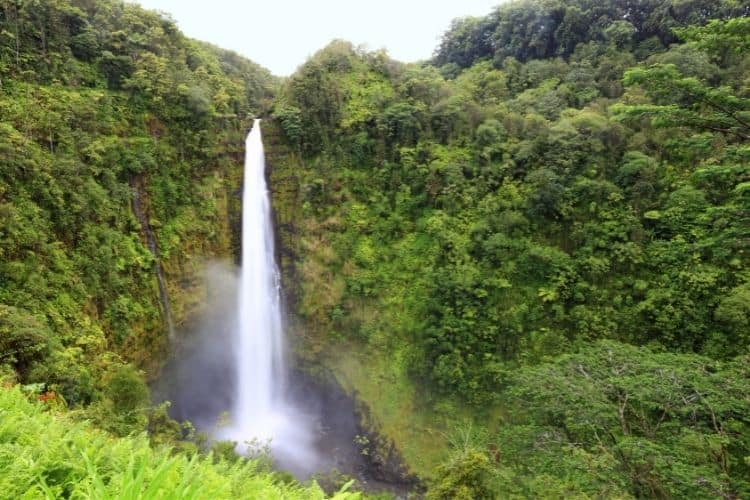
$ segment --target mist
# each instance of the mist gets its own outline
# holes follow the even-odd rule
[[[373,466],[354,439],[365,432],[360,427],[353,400],[337,385],[328,381],[315,380],[292,367],[286,375],[285,405],[278,414],[273,437],[269,442],[261,437],[253,442],[253,435],[239,436],[233,432],[233,410],[237,388],[237,360],[235,355],[238,343],[236,312],[239,268],[224,261],[211,261],[206,264],[203,278],[205,291],[202,312],[184,327],[178,328],[177,336],[180,340],[153,391],[156,401],[171,401],[170,416],[178,421],[189,421],[212,441],[229,440],[237,442],[237,451],[252,453],[268,443],[275,468],[289,472],[302,480],[336,471],[356,477],[362,485],[377,489],[400,490],[400,486],[388,484],[389,479]]]
[[[177,334],[181,340],[154,391],[157,399],[171,401],[170,415],[177,420],[190,422],[212,440],[231,440],[237,442],[237,452],[246,453],[268,445],[272,456],[279,468],[291,472],[299,478],[306,478],[325,467],[327,462],[315,448],[315,439],[321,432],[319,414],[315,413],[319,407],[314,398],[297,406],[294,400],[302,395],[290,390],[273,416],[272,438],[264,429],[255,434],[250,431],[244,435],[237,431],[241,428],[232,412],[236,402],[238,361],[236,355],[238,343],[237,302],[239,269],[225,262],[213,261],[205,266],[204,280],[206,293],[201,315],[190,325]]]
[[[202,307],[202,313],[185,327],[178,328],[179,343],[175,346],[169,362],[165,368],[155,390],[156,397],[171,401],[170,415],[180,421],[189,420],[201,431],[211,435],[215,434],[223,414],[231,410],[236,390],[236,360],[234,354],[237,343],[236,299],[238,283],[238,268],[225,262],[213,261],[206,264],[203,279],[205,286],[205,295]]]

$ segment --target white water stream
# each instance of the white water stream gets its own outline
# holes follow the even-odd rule
[[[271,217],[270,200],[265,178],[265,160],[259,119],[255,121],[246,141],[246,152],[243,197],[242,228],[242,251],[238,301],[238,338],[237,360],[238,364],[237,397],[233,418],[242,434],[262,439],[272,438],[280,416],[276,414],[281,402],[284,381],[283,352],[283,335],[280,302],[279,275],[275,260],[273,227]]]
[[[389,490],[388,484],[378,482],[369,473],[375,470],[354,440],[361,433],[353,403],[336,384],[317,384],[300,372],[292,372],[285,362],[285,337],[279,271],[276,265],[270,195],[266,181],[264,149],[261,135],[260,120],[256,120],[246,142],[242,216],[241,267],[238,271],[218,264],[208,267],[206,279],[208,287],[206,315],[190,334],[192,341],[186,344],[163,378],[163,399],[174,401],[173,416],[180,420],[189,419],[216,439],[236,441],[238,453],[253,455],[268,444],[276,466],[306,481],[315,473],[326,473],[334,469],[359,478],[363,485]],[[229,423],[224,417],[228,409]]]
[[[246,141],[246,149],[243,193],[241,266],[239,279],[236,353],[237,377],[235,402],[230,415],[231,425],[222,432],[224,438],[236,441],[240,452],[250,451],[248,442],[255,446],[269,443],[273,456],[294,470],[318,461],[312,449],[312,435],[306,422],[285,398],[284,334],[281,309],[279,272],[275,261],[274,238],[269,191],[266,184],[264,152],[259,119],[255,121]]]

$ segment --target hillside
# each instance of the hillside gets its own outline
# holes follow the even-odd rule
[[[184,37],[170,19],[131,4],[115,2],[54,1],[22,3],[4,2],[0,8],[0,77],[3,81],[0,96],[0,149],[3,161],[0,177],[0,321],[5,364],[13,368],[22,383],[43,382],[72,407],[108,399],[101,382],[123,362],[148,371],[153,377],[167,349],[169,318],[179,325],[200,303],[199,279],[203,257],[233,255],[229,221],[230,195],[240,185],[242,144],[249,117],[261,112],[277,81],[265,70],[235,54]]]
[[[293,262],[286,284],[296,299],[301,355],[332,369],[340,381],[371,408],[371,421],[395,442],[414,471],[433,485],[434,497],[743,497],[748,495],[748,324],[749,159],[750,107],[746,73],[750,26],[747,5],[736,2],[567,2],[530,0],[505,3],[487,17],[455,21],[430,63],[405,65],[338,40],[320,51],[283,85],[272,112],[293,152],[275,161],[272,182],[284,207],[278,222]]]
[[[241,184],[243,140],[251,118],[262,112],[279,82],[268,71],[234,53],[184,37],[170,18],[121,1],[0,2],[0,376],[7,387],[0,389],[0,498],[324,498],[318,486],[301,487],[286,476],[271,474],[267,463],[238,461],[229,448],[216,447],[216,456],[199,458],[196,452],[210,448],[191,426],[168,419],[165,406],[152,406],[146,381],[156,378],[182,324],[200,312],[204,300],[203,269],[206,258],[234,259],[239,205],[233,199]],[[25,398],[44,402],[31,405]]]

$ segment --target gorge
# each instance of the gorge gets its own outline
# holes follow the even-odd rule
[[[283,79],[234,52],[186,37],[168,15],[116,0],[0,1],[0,497],[177,498],[357,498],[413,495],[429,498],[750,498],[750,189],[750,89],[750,3],[743,0],[511,0],[482,16],[457,20],[448,27],[430,60],[411,63],[396,61],[385,52],[334,39]]]

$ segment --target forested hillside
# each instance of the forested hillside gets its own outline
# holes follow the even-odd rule
[[[0,1],[0,385],[0,498],[323,498],[320,488],[301,489],[287,478],[269,473],[269,464],[233,459],[230,446],[210,459],[194,456],[201,443],[192,427],[168,419],[165,406],[152,407],[145,378],[155,378],[169,348],[169,319],[178,326],[200,308],[203,297],[199,280],[204,257],[232,258],[234,244],[230,219],[240,217],[233,194],[241,186],[243,140],[253,116],[262,113],[278,82],[268,71],[238,55],[185,37],[170,18],[125,2],[74,0],[15,1]],[[148,431],[149,437],[113,438]]]
[[[155,269],[155,255],[149,250],[148,233],[155,235],[155,248],[164,266],[174,315],[183,319],[190,304],[190,280],[201,256],[229,253],[227,222],[228,175],[242,169],[235,157],[241,149],[249,115],[260,112],[276,81],[267,71],[236,55],[184,37],[169,18],[122,2],[58,1],[0,3],[0,148],[3,166],[0,170],[0,342],[4,365],[13,369],[23,383],[42,382],[72,407],[113,398],[103,381],[131,366],[153,368],[163,358],[167,340],[167,327],[159,297]]]
[[[409,465],[431,484],[433,498],[581,497],[740,498],[750,496],[750,361],[748,350],[750,335],[750,86],[750,3],[737,1],[652,1],[520,0],[503,4],[487,17],[458,20],[450,27],[430,63],[405,65],[338,40],[319,52],[286,81],[272,112],[292,152],[274,160],[272,177],[281,228],[293,266],[285,279],[300,317],[301,353],[332,368],[340,380],[370,405],[372,421],[400,447]]]
[[[205,301],[201,276],[205,258],[236,256],[243,140],[253,116],[270,115],[264,126],[291,337],[299,367],[312,374],[331,373],[358,400],[368,433],[356,442],[374,464],[403,461],[427,486],[427,498],[750,498],[750,2],[740,0],[510,0],[485,17],[456,20],[428,62],[408,64],[334,40],[283,81],[237,54],[185,37],[168,16],[115,0],[0,0],[0,497],[323,498],[316,484],[302,488],[261,461],[239,459],[225,443],[201,458],[208,446],[190,426],[169,419],[166,405],[153,407],[145,380],[156,377],[183,324],[195,319]]]

